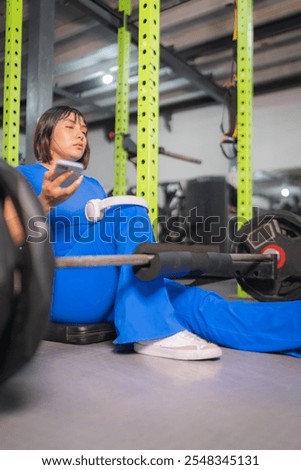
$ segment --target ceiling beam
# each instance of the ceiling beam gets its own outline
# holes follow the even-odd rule
[[[301,25],[301,13],[274,20],[270,22],[262,24],[254,28],[254,43],[257,41],[279,35],[292,31],[300,29]],[[183,60],[193,60],[200,56],[209,55],[226,50],[234,45],[231,34],[218,38],[182,50],[178,52],[178,56]]]
[[[103,114],[104,110],[99,106],[93,102],[87,99],[88,98],[84,99],[77,95],[73,93],[71,93],[64,89],[54,86],[53,89],[53,93],[59,96],[70,99],[71,100],[79,105],[83,106],[87,106],[92,110],[98,113]]]
[[[165,64],[170,66],[174,71],[191,82],[195,86],[202,89],[204,91],[212,98],[219,103],[224,103],[225,89],[219,86],[186,63],[186,62],[164,46],[160,45],[160,58]],[[74,0],[73,3],[89,15],[95,17],[100,22],[105,24],[108,28],[117,32],[118,27],[123,24],[123,16],[117,11],[112,9],[101,0]],[[138,44],[138,28],[133,24],[128,24],[127,27],[131,33],[132,39],[134,43]]]
[[[254,86],[254,94],[257,95],[271,93],[279,91],[297,87],[301,87],[301,76],[300,72],[285,78],[281,77],[278,77],[272,80],[266,81],[268,82],[259,83]]]

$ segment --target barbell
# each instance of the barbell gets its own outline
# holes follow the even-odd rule
[[[272,254],[245,254],[247,255],[209,252],[204,252],[204,249],[210,250],[210,246],[200,246],[198,251],[190,249],[190,245],[184,248],[182,246],[180,251],[176,249],[167,251],[164,243],[144,243],[138,246],[137,252],[131,255],[113,255],[62,257],[56,257],[55,261],[58,268],[75,267],[84,267],[117,266],[129,265],[133,266],[134,273],[140,280],[147,281],[151,281],[158,277],[179,278],[192,278],[209,275],[210,277],[229,278],[245,276],[248,277],[252,276],[252,270],[256,267],[256,278],[266,279],[268,276],[271,280],[274,276],[277,259],[276,255]]]
[[[134,254],[86,257],[72,257],[56,258],[56,267],[97,266],[114,265],[119,266],[128,264],[132,265],[135,275],[143,281],[150,281],[159,276],[173,278],[196,279],[195,283],[200,285],[214,281],[235,278],[245,291],[255,299],[261,301],[301,300],[301,217],[288,211],[267,211],[257,215],[244,225],[236,234],[230,248],[230,253],[220,253],[218,246],[197,244],[193,245],[157,243],[143,243],[138,246]]]

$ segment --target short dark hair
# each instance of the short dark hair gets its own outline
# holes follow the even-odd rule
[[[44,163],[50,163],[52,159],[50,151],[50,143],[53,132],[56,125],[59,120],[67,118],[70,114],[74,113],[77,118],[81,118],[87,127],[87,123],[85,118],[81,112],[77,109],[69,106],[57,106],[49,109],[42,114],[38,121],[33,138],[33,146],[36,159]],[[90,158],[90,147],[87,139],[87,143],[85,151],[79,162],[83,164],[86,169]]]

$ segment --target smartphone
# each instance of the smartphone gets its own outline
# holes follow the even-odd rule
[[[61,187],[67,187],[71,184],[77,179],[81,176],[84,168],[83,164],[66,160],[57,160],[55,166],[55,170],[53,179],[57,178],[59,176],[64,173],[69,171],[72,170],[73,172],[68,179],[61,184]]]

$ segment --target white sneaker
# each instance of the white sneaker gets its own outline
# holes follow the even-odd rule
[[[173,359],[186,360],[202,360],[219,358],[222,354],[222,350],[216,345],[207,341],[188,331],[184,330],[174,335],[158,340],[138,342],[134,343],[134,349],[136,353]]]

